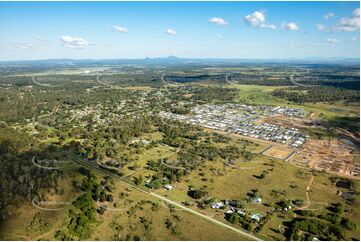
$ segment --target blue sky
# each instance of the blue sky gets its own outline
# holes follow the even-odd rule
[[[359,57],[360,47],[359,33],[360,23],[359,2],[0,2],[0,60],[20,60],[58,58],[74,58],[78,59],[91,58],[129,58],[162,57],[173,55],[181,57],[220,58],[291,58],[314,57]]]

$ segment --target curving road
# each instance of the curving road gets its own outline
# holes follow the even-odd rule
[[[311,175],[311,178],[308,185],[306,189],[306,192],[307,204],[299,209],[302,209],[300,210],[308,208],[309,207],[311,202],[310,201],[310,200],[309,196],[310,188],[312,184],[314,177],[315,176]]]
[[[320,86],[318,85],[309,85],[301,84],[297,82],[294,80],[294,75],[296,74],[291,74],[290,77],[290,81],[294,84],[298,86],[307,87],[311,87]],[[306,73],[309,73],[309,69],[308,72]]]
[[[307,202],[304,206],[300,207],[297,206],[292,203],[293,198],[292,200],[291,198],[291,205],[297,209],[300,210],[305,210],[303,209],[312,210],[320,210],[318,209],[308,209],[311,204],[311,202],[309,196],[310,188],[314,179],[314,177],[315,176],[311,175],[311,178],[308,185],[306,189],[306,196]]]
[[[36,84],[40,86],[47,87],[60,87],[60,85],[54,85],[41,83],[37,81],[36,80],[34,74],[32,77],[32,81]]]
[[[99,77],[102,75],[98,74],[96,78],[96,81],[100,84],[104,86],[111,87],[111,88],[116,86],[114,86],[114,85],[106,83],[100,80]]]
[[[225,77],[226,83],[231,84],[235,84],[235,83],[229,80],[229,76],[234,73],[227,73]]]
[[[35,201],[36,199],[36,197],[34,197],[34,199],[32,201],[32,205],[38,209],[40,210],[49,211],[57,211],[65,209],[63,208],[65,207],[57,208],[46,208],[38,206]]]

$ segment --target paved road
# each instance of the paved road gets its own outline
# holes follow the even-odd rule
[[[81,165],[91,169],[109,175],[114,178],[114,180],[118,182],[131,187],[139,191],[148,195],[150,195],[160,200],[164,201],[180,208],[183,210],[192,214],[208,221],[219,226],[237,233],[242,235],[251,240],[261,241],[263,240],[259,238],[242,230],[233,227],[229,225],[198,212],[192,209],[175,202],[157,194],[152,192],[149,192],[138,187],[121,179],[112,173],[102,169],[98,167],[97,166],[81,160],[75,159],[74,160],[75,162]]]
[[[36,80],[34,74],[32,77],[32,81],[36,84],[40,86],[47,87],[59,87],[59,85],[54,85],[41,83],[37,81]]]
[[[99,73],[96,78],[96,81],[102,85],[104,86],[111,87],[116,87],[114,85],[110,84],[104,82],[99,79],[100,75]]]
[[[301,84],[295,81],[294,78],[294,74],[291,74],[290,76],[290,80],[293,84],[303,87],[315,87],[320,85],[309,85]],[[309,74],[309,69],[308,72]]]
[[[265,155],[263,154],[274,146],[272,145],[270,145],[270,146],[266,148],[260,152],[258,153],[263,155]]]

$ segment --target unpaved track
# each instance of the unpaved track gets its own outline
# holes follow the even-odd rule
[[[306,189],[306,192],[307,204],[302,207],[298,208],[301,209],[299,210],[306,209],[310,206],[310,201],[309,196],[310,188],[312,184],[314,177],[315,176],[311,175],[311,178],[309,183]]]

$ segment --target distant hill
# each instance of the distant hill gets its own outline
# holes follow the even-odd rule
[[[315,57],[284,59],[246,59],[238,58],[240,59],[224,58],[182,58],[174,56],[168,56],[170,57],[149,58],[149,57],[141,59],[53,59],[35,60],[13,61],[0,61],[0,66],[8,65],[11,66],[25,66],[34,65],[43,66],[41,65],[51,66],[55,65],[59,66],[81,66],[83,65],[92,66],[128,64],[147,65],[165,65],[188,64],[204,64],[202,65],[217,64],[228,65],[251,63],[249,64],[260,63],[266,64],[279,63],[316,64],[355,64],[359,65],[360,59],[355,58],[335,57],[329,58]]]

